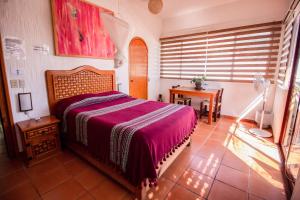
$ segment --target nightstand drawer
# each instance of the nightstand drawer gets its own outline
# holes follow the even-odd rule
[[[26,139],[32,139],[32,138],[48,134],[53,132],[57,132],[58,130],[58,129],[57,125],[51,125],[53,126],[49,126],[38,129],[32,131],[26,132]]]
[[[30,146],[31,146],[31,150],[33,158],[33,159],[37,158],[42,157],[47,154],[49,154],[49,153],[57,150],[58,149],[58,145],[57,136],[53,134],[51,134],[46,136],[41,139],[36,140],[32,140]]]

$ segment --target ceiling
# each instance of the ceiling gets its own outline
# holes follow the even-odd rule
[[[231,3],[235,1],[242,1],[240,0],[164,0],[164,5],[163,9],[161,13],[162,18],[168,18],[182,15],[208,8],[226,4]]]
[[[169,18],[186,14],[208,8],[222,5],[230,3],[237,1],[243,1],[241,0],[163,0],[164,5],[162,10],[159,16],[163,18]],[[144,5],[142,6],[147,8],[147,6],[148,0],[135,0],[137,1],[141,1],[139,3]]]

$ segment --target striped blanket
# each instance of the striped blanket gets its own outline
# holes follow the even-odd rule
[[[173,105],[171,104],[166,106],[146,114],[133,119],[129,121],[117,124],[113,127],[111,133],[110,146],[111,150],[110,153],[110,157],[111,161],[118,165],[125,172],[126,168],[129,149],[131,140],[133,136],[137,131],[154,123],[165,118],[175,112],[183,108],[185,106],[177,105]]]
[[[197,120],[195,112],[191,107],[180,105],[136,99],[119,92],[108,92],[106,93],[82,95],[63,100],[56,105],[57,116],[63,119],[63,125],[68,140],[79,142],[88,149],[90,153],[103,162],[113,165],[120,169],[126,178],[134,185],[139,185],[148,178],[151,182],[157,178],[156,169],[160,162],[161,162],[191,134]]]

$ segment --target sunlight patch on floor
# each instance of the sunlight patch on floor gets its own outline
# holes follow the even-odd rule
[[[224,145],[231,153],[251,168],[252,173],[255,173],[261,177],[267,182],[277,188],[283,189],[283,186],[280,174],[280,157],[278,149],[276,144],[267,139],[262,138],[251,135],[248,131],[249,127],[244,125],[240,125],[236,128],[235,124],[231,125],[228,131],[230,132],[234,129],[233,135],[227,145]]]

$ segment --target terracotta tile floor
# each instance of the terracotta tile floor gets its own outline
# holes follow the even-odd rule
[[[279,167],[280,166],[277,146],[272,143],[272,139],[265,140],[251,136],[247,132],[248,127],[253,127],[252,123],[242,123],[237,127],[233,120],[221,118],[218,122],[208,126],[205,122],[200,121],[192,137],[192,145],[186,148],[159,180],[158,186],[151,189],[147,195],[147,199],[173,199],[192,200],[201,199],[218,200],[268,199],[273,200],[286,198],[282,178]],[[0,155],[0,199],[20,199],[24,200],[29,199],[88,199],[121,200],[132,199],[132,195],[122,187],[65,149],[54,157],[30,168],[25,168],[20,161],[7,159],[4,155]]]

